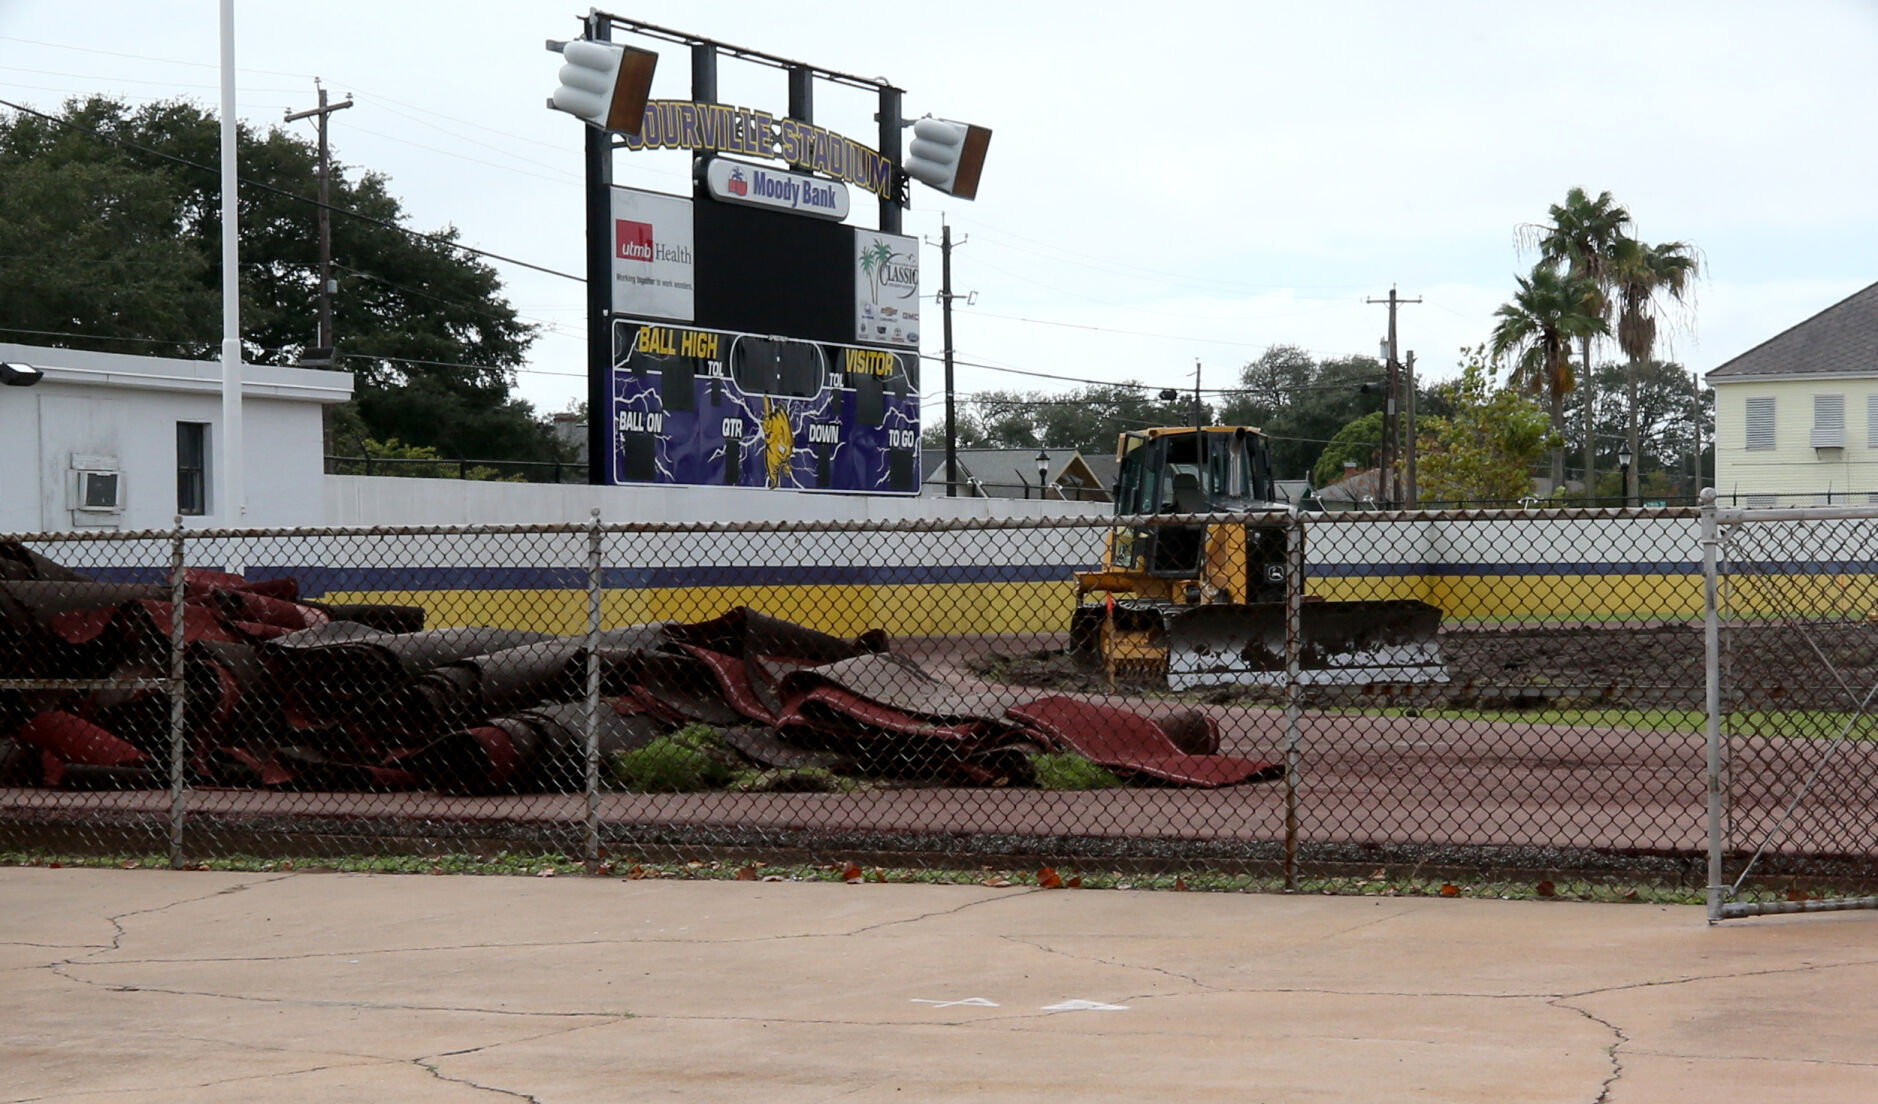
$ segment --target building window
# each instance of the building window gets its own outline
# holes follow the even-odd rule
[[[1867,395],[1868,447],[1878,449],[1878,394]]]
[[[1776,447],[1775,422],[1775,397],[1768,396],[1745,399],[1746,449],[1751,451],[1772,450]]]
[[[1845,443],[1845,407],[1843,394],[1815,394],[1813,398],[1814,420],[1810,441],[1813,448],[1843,448]]]
[[[206,479],[209,424],[197,422],[177,422],[177,514],[198,516],[206,514]]]

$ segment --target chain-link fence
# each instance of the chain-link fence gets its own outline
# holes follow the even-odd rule
[[[1873,715],[1878,689],[1878,505],[1718,511],[1712,544],[1717,562],[1716,719],[1711,766],[1713,776],[1711,918],[1772,913],[1878,907],[1878,829],[1872,813],[1878,782]]]
[[[554,857],[602,869],[653,861],[801,862],[955,868],[1040,866],[1248,887],[1353,892],[1701,893],[1706,886],[1704,580],[1698,510],[1498,511],[778,524],[606,525],[27,536],[0,545],[0,847],[162,852],[179,865],[231,855],[453,862]],[[1768,748],[1816,742],[1768,735]]]

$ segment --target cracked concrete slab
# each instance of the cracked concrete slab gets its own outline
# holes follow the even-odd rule
[[[1696,907],[1000,889],[978,887],[30,869],[0,869],[0,1053],[7,1057],[0,1102],[391,1099],[411,1101],[874,1100],[1196,1099],[1601,1102],[1687,1100],[1758,1090],[1787,1099],[1866,1100],[1878,1094],[1878,956],[1866,949],[1876,916],[1849,914],[1706,925]]]

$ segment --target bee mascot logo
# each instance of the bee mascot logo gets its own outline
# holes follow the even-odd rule
[[[761,423],[764,438],[768,485],[772,489],[780,487],[784,474],[788,471],[794,448],[794,433],[785,410],[773,405],[769,399],[765,399],[765,411]]]

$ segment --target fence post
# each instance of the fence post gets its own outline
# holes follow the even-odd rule
[[[1724,764],[1721,725],[1722,694],[1721,690],[1719,612],[1719,559],[1720,541],[1717,514],[1717,492],[1711,487],[1701,491],[1700,510],[1700,543],[1702,548],[1704,584],[1704,635],[1708,854],[1707,921],[1712,924],[1722,920],[1725,892],[1723,862],[1725,805],[1723,780]]]
[[[169,836],[169,865],[171,869],[181,869],[183,865],[183,844],[187,794],[185,781],[187,734],[186,727],[186,663],[185,620],[186,580],[183,519],[176,514],[170,544],[170,577],[171,589],[170,658],[167,689],[170,708],[170,759],[169,766],[171,797]]]
[[[1284,871],[1286,892],[1295,892],[1298,888],[1300,727],[1302,706],[1301,665],[1301,616],[1305,568],[1303,519],[1296,505],[1290,508],[1286,524],[1285,685],[1286,689],[1284,791],[1285,811]]]
[[[585,857],[587,874],[598,874],[600,859],[600,841],[599,782],[600,772],[599,713],[601,706],[600,660],[603,583],[603,538],[600,509],[593,508],[588,528],[588,554],[585,718],[585,767],[586,825]]]

